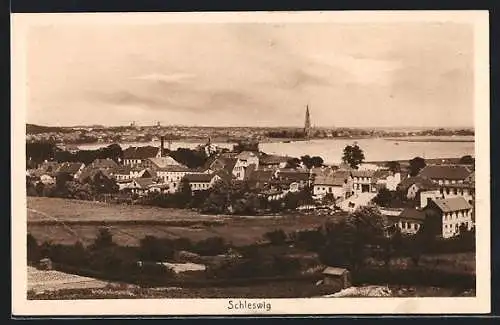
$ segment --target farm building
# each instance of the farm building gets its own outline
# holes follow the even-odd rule
[[[327,267],[322,273],[324,277],[323,282],[324,285],[333,286],[337,287],[341,290],[346,288],[351,287],[351,277],[350,273],[347,269],[335,267]]]

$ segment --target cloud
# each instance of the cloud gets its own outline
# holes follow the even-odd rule
[[[150,74],[132,77],[131,79],[136,80],[154,81],[158,82],[171,83],[177,83],[192,80],[195,78],[195,74],[183,73],[163,74],[157,73],[154,73]]]

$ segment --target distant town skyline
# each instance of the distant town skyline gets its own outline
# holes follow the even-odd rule
[[[154,125],[158,120],[163,125],[283,127],[303,127],[305,108],[309,105],[312,127],[394,128],[473,127],[474,102],[473,53],[473,28],[469,24],[416,22],[400,23],[308,23],[278,24],[222,23],[131,25],[66,25],[55,22],[49,26],[41,26],[30,30],[27,45],[27,122],[40,125],[60,126],[93,125],[115,126],[128,125],[133,121],[140,125]]]

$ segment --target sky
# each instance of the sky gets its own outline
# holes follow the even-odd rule
[[[396,23],[328,23],[187,23],[136,25],[54,24],[30,29],[27,40],[27,123],[58,126],[87,125],[127,125],[134,121],[140,125],[152,125],[159,121],[164,125],[232,126],[303,126],[306,104],[310,107],[312,125],[322,127],[473,127],[473,26],[469,24],[420,22]]]

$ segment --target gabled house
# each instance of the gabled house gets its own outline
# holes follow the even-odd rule
[[[475,200],[475,183],[464,182],[463,183],[447,184],[440,185],[440,193],[443,198],[462,197],[468,202],[472,205]]]
[[[310,186],[312,182],[312,178],[310,173],[308,170],[292,169],[279,169],[275,171],[274,176],[272,183],[273,184],[284,187],[289,187],[293,183],[297,183],[301,189],[307,186]]]
[[[174,192],[177,191],[183,178],[187,175],[193,173],[200,173],[190,169],[184,166],[172,165],[167,166],[163,167],[156,170],[156,176],[164,183],[169,184],[170,192]]]
[[[373,181],[375,172],[374,170],[352,170],[351,173],[353,180],[353,189],[355,193],[376,192],[376,188]]]
[[[461,165],[446,165],[428,165],[419,172],[419,176],[424,177],[440,185],[444,185],[462,183],[470,176],[471,176],[472,172],[467,166]]]
[[[113,178],[107,171],[102,169],[94,168],[87,166],[82,172],[78,179],[80,183],[85,184],[89,184],[93,185],[95,189],[96,189],[102,193],[113,193],[120,189],[119,187]]]
[[[192,191],[208,190],[208,189],[212,188],[215,184],[217,182],[222,178],[216,174],[196,173],[185,174],[184,179],[188,181],[190,185]]]
[[[256,170],[252,169],[247,173],[245,181],[246,181],[250,188],[258,189],[262,189],[266,187],[271,183],[274,176],[274,174],[273,170],[268,170],[270,169],[264,170],[260,169]]]
[[[315,176],[313,183],[313,195],[321,197],[331,193],[335,199],[340,198],[346,198],[350,197],[353,193],[353,180],[349,171],[336,171],[330,174]]]
[[[474,227],[473,212],[473,207],[462,197],[458,196],[458,197],[443,199],[445,198],[430,200],[425,209],[428,218],[430,218],[433,232],[440,235],[444,238],[450,238],[459,235],[461,226],[465,226],[466,230],[470,230]]]
[[[155,184],[154,180],[151,178],[136,178],[138,179],[134,179],[124,188],[134,194],[143,195],[144,195],[148,193],[151,186]]]
[[[385,188],[390,191],[396,191],[397,187],[401,181],[401,173],[398,172],[394,173],[388,170],[378,170],[373,173],[373,185],[378,187],[377,188],[381,186]]]
[[[148,158],[144,160],[141,164],[141,167],[146,168],[148,168],[154,170],[158,170],[162,168],[166,168],[168,166],[177,166],[186,167],[180,163],[173,158],[169,156],[164,156],[162,157],[158,157]]]
[[[381,208],[380,210],[382,214],[386,217],[391,225],[397,227],[402,234],[411,235],[417,233],[424,222],[426,218],[426,214],[424,210],[420,209],[412,208],[402,208],[398,209],[390,208]]]
[[[407,199],[417,199],[418,194],[422,191],[426,191],[437,190],[438,188],[437,184],[436,184],[429,179],[421,176],[417,176],[411,177],[405,179],[397,186],[397,190],[401,192],[405,195]]]
[[[264,169],[270,169],[285,168],[287,164],[288,161],[291,157],[275,155],[267,154],[261,154],[260,156],[259,163],[259,167],[260,167]]]
[[[129,181],[136,178],[152,178],[156,176],[156,174],[152,171],[148,169],[143,168],[139,168],[127,166],[120,166],[113,171],[109,173],[113,177],[118,181]]]
[[[57,177],[61,176],[73,178],[75,180],[77,180],[82,172],[86,164],[74,162],[65,162],[60,165],[56,172],[57,174],[56,178]]]
[[[123,151],[123,164],[129,166],[136,166],[141,164],[149,158],[156,158],[161,157],[162,151],[160,147],[148,146],[144,146],[142,147],[129,147]]]
[[[210,172],[217,172],[223,170],[231,174],[232,174],[234,168],[236,164],[238,159],[236,158],[229,157],[225,157],[221,155],[219,157],[212,159],[206,167],[205,169]]]
[[[88,167],[96,168],[99,169],[107,171],[112,170],[118,167],[118,164],[113,160],[109,158],[105,158],[107,159],[95,159]]]
[[[244,151],[240,153],[236,156],[237,161],[234,166],[232,173],[237,180],[244,180],[247,168],[251,165],[254,165],[256,169],[259,167],[259,158],[257,154],[253,152],[249,151]]]

